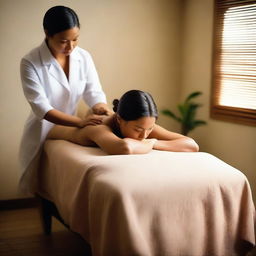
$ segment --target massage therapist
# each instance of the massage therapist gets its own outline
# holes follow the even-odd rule
[[[45,14],[43,21],[43,26],[45,34],[45,39],[40,46],[29,52],[26,56],[22,58],[20,68],[21,78],[24,94],[31,107],[31,112],[27,120],[25,125],[20,147],[20,158],[22,173],[20,184],[21,190],[25,192],[35,192],[37,187],[37,171],[39,167],[40,154],[42,149],[42,145],[48,132],[54,124],[58,124],[77,127],[83,127],[89,124],[96,124],[101,122],[100,118],[92,115],[84,120],[74,115],[81,96],[91,109],[94,114],[108,114],[111,112],[106,103],[106,97],[102,89],[94,63],[89,53],[77,46],[80,32],[80,26],[78,16],[72,9],[62,6],[56,6],[49,9]]]

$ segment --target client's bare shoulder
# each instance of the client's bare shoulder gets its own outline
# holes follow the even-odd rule
[[[75,134],[76,138],[74,139],[77,141],[83,142],[84,146],[86,144],[94,143],[96,137],[103,136],[107,133],[111,133],[113,132],[114,122],[115,124],[114,119],[115,121],[114,115],[110,115],[112,116],[107,116],[102,119],[102,124],[96,125],[90,125],[76,131]]]
[[[110,132],[113,132],[115,121],[115,115],[110,115],[112,116],[107,116],[102,119],[102,123],[98,125],[93,125],[87,126],[83,128],[81,129],[88,131],[83,133],[86,134],[87,134],[89,139],[90,137],[91,139],[92,135],[99,134],[97,133],[106,131]]]

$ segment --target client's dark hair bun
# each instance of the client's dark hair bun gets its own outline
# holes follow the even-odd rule
[[[117,112],[119,101],[118,99],[114,99],[112,105],[113,103],[113,111],[116,112]]]

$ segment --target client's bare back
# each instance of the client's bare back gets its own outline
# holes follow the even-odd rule
[[[111,117],[104,118],[103,123],[100,125],[95,126],[91,125],[80,128],[65,126],[59,125],[55,125],[49,132],[46,139],[66,140],[80,145],[87,146],[95,146],[95,144],[91,139],[91,134],[95,132],[97,133],[100,127],[100,126],[104,126],[111,127],[112,125],[113,120],[113,116],[109,116]]]

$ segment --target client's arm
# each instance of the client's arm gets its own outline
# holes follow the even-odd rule
[[[153,146],[156,141],[155,139],[149,139],[141,141],[136,140],[128,138],[126,138],[122,139],[115,135],[109,127],[104,125],[100,125],[96,126],[88,126],[82,129],[87,131],[86,132],[88,137],[94,142],[104,151],[109,154],[143,154],[147,153],[152,150]]]
[[[127,138],[122,139],[115,135],[109,127],[105,125],[89,126],[80,129],[78,128],[57,125],[52,128],[48,134],[47,139],[61,139],[71,141],[71,142],[85,146],[90,146],[97,145],[104,151],[109,154],[142,154],[147,153],[152,150],[153,146],[156,141],[155,139],[150,139],[139,141]]]
[[[169,151],[178,152],[197,152],[199,151],[199,147],[197,143],[191,138],[182,135],[177,133],[171,132],[158,125],[156,125],[151,133],[150,132],[149,138],[156,138],[157,142],[155,143],[153,148],[157,150]]]

